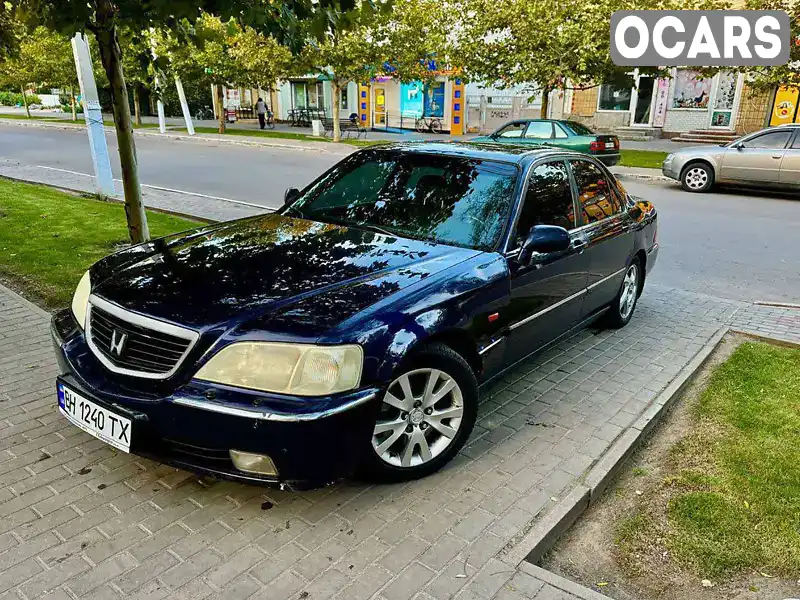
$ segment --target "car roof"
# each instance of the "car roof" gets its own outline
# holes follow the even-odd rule
[[[384,145],[372,146],[367,149],[393,150],[411,153],[431,154],[488,160],[495,160],[519,164],[544,156],[560,154],[564,154],[566,150],[501,143],[479,142],[462,141],[452,142],[410,141],[408,142],[391,142]]]

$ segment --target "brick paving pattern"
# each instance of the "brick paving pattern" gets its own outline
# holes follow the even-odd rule
[[[205,479],[115,450],[72,426],[57,413],[54,386],[56,372],[48,326],[48,315],[0,286],[0,599],[63,599],[254,598],[423,600],[532,598],[550,600],[574,597],[567,587],[543,580],[512,563],[507,554],[550,506],[569,492],[612,443],[626,429],[722,325],[798,340],[800,311],[757,306],[666,288],[648,286],[630,325],[619,331],[587,330],[524,363],[485,392],[474,433],[459,457],[445,470],[426,479],[405,484],[372,486],[350,481],[307,493],[292,493]]]

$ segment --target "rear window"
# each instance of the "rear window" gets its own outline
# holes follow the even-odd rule
[[[578,122],[568,121],[564,124],[570,129],[577,135],[594,135],[594,132],[586,126]]]

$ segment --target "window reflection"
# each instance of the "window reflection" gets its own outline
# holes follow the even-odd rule
[[[314,220],[376,229],[390,234],[479,249],[493,249],[501,235],[513,202],[513,192],[518,172],[515,165],[492,161],[484,161],[455,157],[401,152],[394,150],[374,150],[360,153],[342,162],[292,205],[288,213]]]
[[[570,162],[578,188],[578,199],[582,209],[583,217],[585,223],[595,222],[621,212],[621,203],[616,191],[610,185],[608,179],[603,171],[592,162],[578,160]]]
[[[574,218],[573,197],[566,166],[563,161],[541,164],[535,168],[530,176],[524,204],[517,226],[517,243],[518,247],[526,239],[532,227],[539,224],[561,226],[568,230],[574,228]]]

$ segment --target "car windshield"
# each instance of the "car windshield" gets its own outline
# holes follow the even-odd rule
[[[591,129],[580,123],[572,121],[567,121],[566,124],[576,135],[594,135],[594,133]]]
[[[512,164],[459,157],[376,149],[363,151],[343,161],[308,189],[287,210],[287,214],[315,220],[365,228],[400,236],[483,250],[494,249],[504,229],[513,203],[513,193],[519,170]]]

